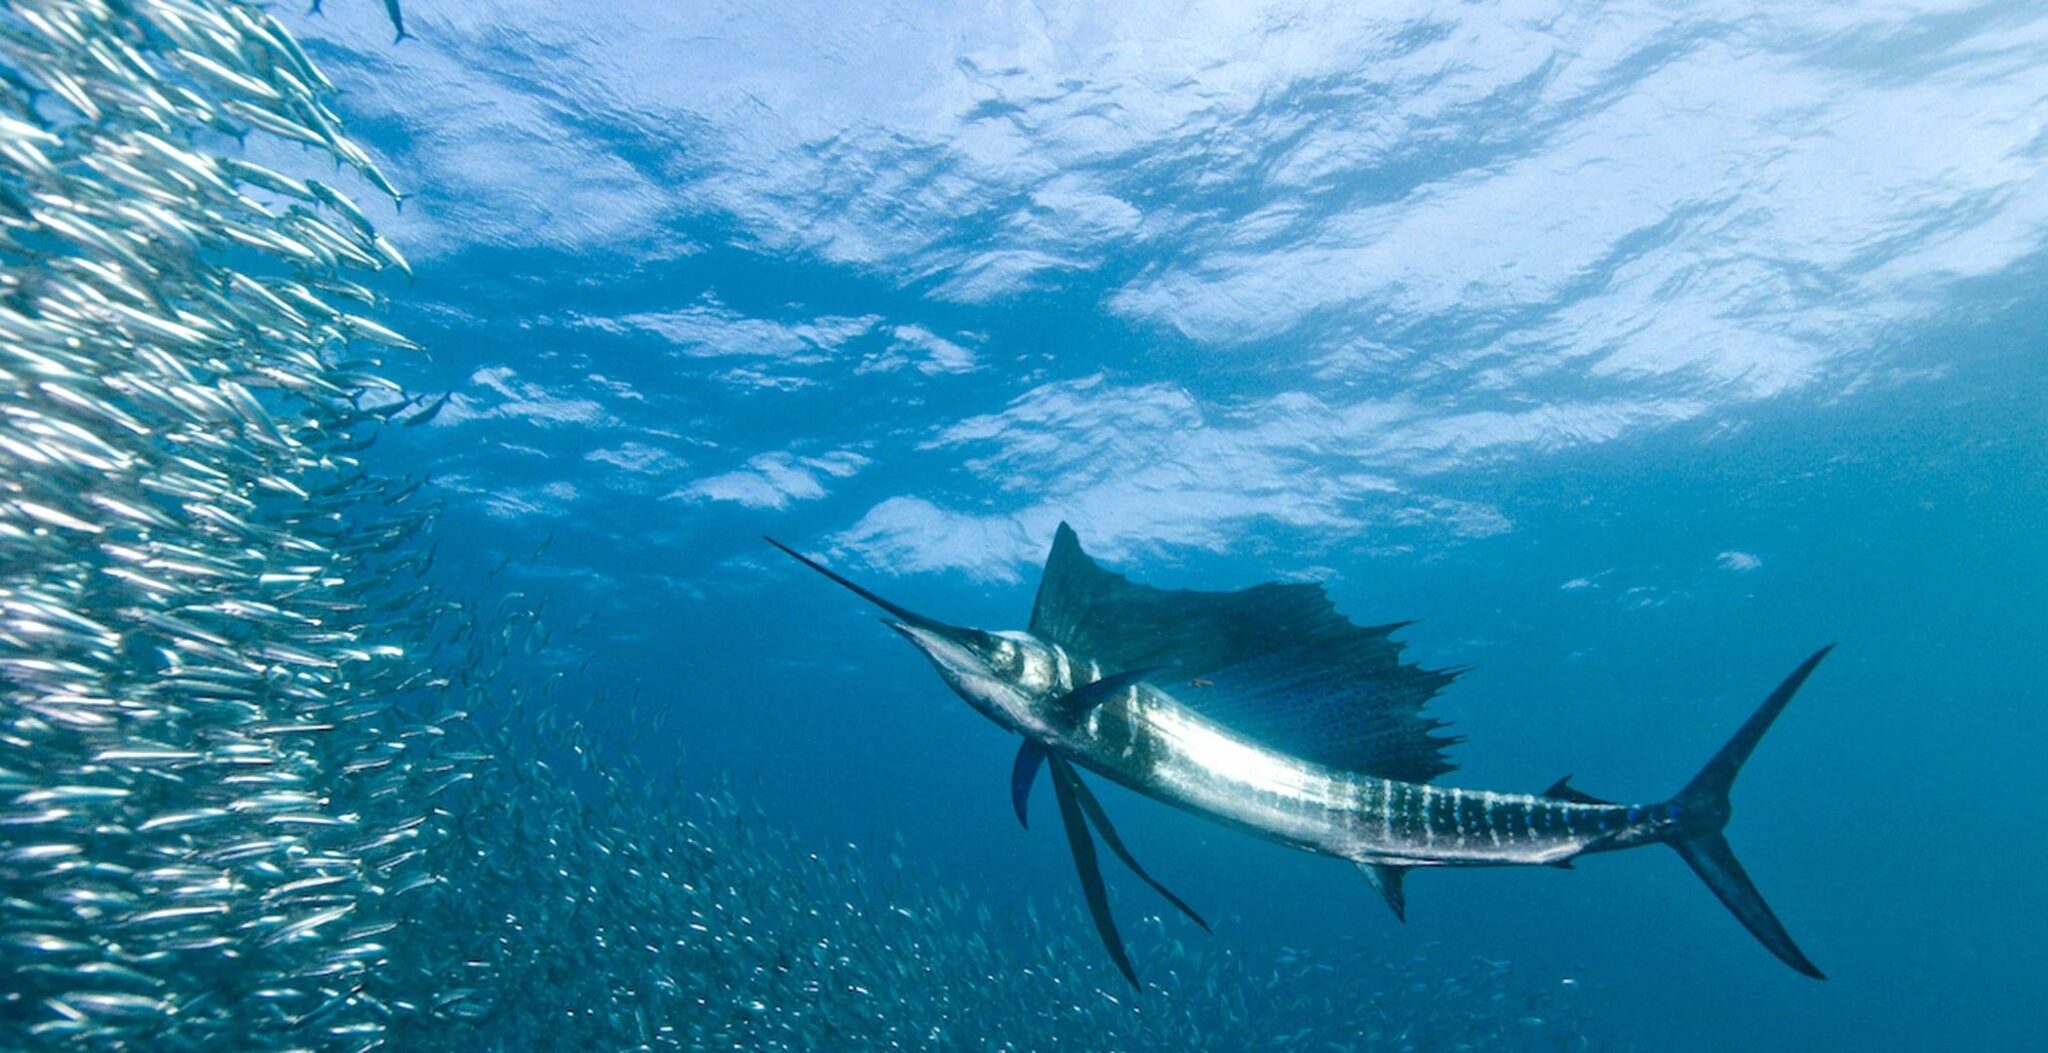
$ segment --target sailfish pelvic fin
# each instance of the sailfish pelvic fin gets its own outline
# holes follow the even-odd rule
[[[1075,796],[1100,837],[1116,856],[1137,876],[1184,914],[1206,933],[1212,932],[1210,925],[1189,905],[1146,871],[1124,845],[1093,793],[1065,761],[1058,761],[1059,771],[1055,777],[1070,780]]]
[[[1142,989],[1115,925],[1100,872],[1097,854],[1073,786],[1075,781],[1057,758],[1050,758],[1053,766],[1053,783],[1062,820],[1092,919],[1103,944],[1121,973],[1134,989]]]

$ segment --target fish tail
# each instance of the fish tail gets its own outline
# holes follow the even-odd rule
[[[1731,815],[1729,792],[1739,770],[1778,715],[1833,645],[1818,650],[1793,671],[1682,791],[1667,804],[1680,823],[1668,842],[1754,937],[1781,960],[1800,973],[1820,980],[1826,977],[1799,949],[1741,866],[1722,833]]]

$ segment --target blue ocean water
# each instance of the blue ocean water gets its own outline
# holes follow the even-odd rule
[[[1358,623],[1402,621],[1411,659],[1469,670],[1432,705],[1463,737],[1448,784],[1525,792],[1563,776],[1599,795],[1651,800],[1676,789],[1802,656],[1840,644],[1744,771],[1729,837],[1782,919],[1831,979],[1815,984],[1772,961],[1669,852],[1630,852],[1552,868],[1414,874],[1400,926],[1349,866],[1268,845],[1110,788],[1103,798],[1150,867],[1217,921],[1214,943],[1241,957],[1339,957],[1363,943],[1393,957],[1491,961],[1573,1005],[1603,1045],[1666,1050],[2024,1048],[2038,1043],[2048,930],[2033,894],[2044,855],[2042,583],[2048,580],[2048,371],[2036,349],[2048,304],[2048,18],[2025,3],[1663,9],[1654,5],[1417,5],[1363,15],[1349,5],[700,5],[604,4],[406,4],[409,38],[395,45],[381,4],[279,13],[342,90],[335,107],[410,198],[363,204],[418,274],[392,293],[387,320],[428,349],[389,368],[411,391],[452,394],[438,416],[380,440],[365,462],[443,498],[436,579],[463,593],[538,602],[583,629],[546,656],[615,706],[614,747],[706,790],[725,783],[806,844],[878,841],[998,905],[1077,903],[1073,869],[1055,829],[1018,830],[1006,801],[1013,740],[967,709],[863,606],[770,550],[764,532],[817,554],[902,604],[964,625],[1021,628],[1053,529],[1066,520],[1103,562],[1149,584],[1221,590],[1275,579],[1320,581]]]
[[[1394,925],[1353,873],[1115,793],[1124,832],[1183,894],[1227,917],[1215,940],[1314,949],[1345,938],[1499,958],[1536,977],[1576,980],[1589,1014],[1636,1049],[2022,1047],[2034,1039],[2041,952],[2039,778],[2048,402],[2038,344],[2048,213],[2042,132],[2048,24],[2031,5],[1725,6],[1416,5],[1363,17],[1342,5],[609,6],[605,13],[532,3],[413,7],[415,39],[393,48],[372,4],[300,23],[317,56],[349,75],[347,114],[418,193],[388,227],[424,260],[394,315],[432,350],[407,383],[455,393],[447,412],[382,455],[433,472],[471,570],[555,539],[516,585],[593,615],[598,664],[668,713],[674,739],[633,744],[698,776],[743,772],[767,812],[826,842],[900,830],[907,851],[1000,897],[1077,898],[1058,837],[1016,830],[1004,806],[1010,740],[967,710],[865,609],[765,549],[764,531],[818,552],[904,604],[968,625],[1020,627],[1053,526],[1067,519],[1108,563],[1152,583],[1223,589],[1275,578],[1322,580],[1357,621],[1417,620],[1402,636],[1422,662],[1472,667],[1436,704],[1465,736],[1452,784],[1533,790],[1568,772],[1594,792],[1639,797],[1673,790],[1808,649],[1841,643],[1745,774],[1730,837],[1783,919],[1833,979],[1816,985],[1770,961],[1668,852],[1625,853],[1566,871],[1418,874],[1406,927]]]

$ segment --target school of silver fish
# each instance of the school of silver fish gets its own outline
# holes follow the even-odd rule
[[[1135,999],[1076,941],[1079,904],[1043,924],[1036,913],[999,914],[875,847],[815,853],[728,793],[701,796],[642,770],[605,724],[664,735],[622,700],[575,689],[538,607],[519,596],[476,603],[433,574],[431,487],[371,470],[368,447],[392,426],[425,423],[447,403],[407,396],[383,359],[418,347],[376,318],[411,266],[337,183],[401,197],[331,108],[336,88],[263,5],[222,0],[0,0],[0,977],[0,1048],[124,1050],[619,1049],[1578,1049],[1590,1043],[1571,997],[1490,962],[1418,960],[1361,947],[1350,962],[1202,947],[1154,916],[1134,936],[1169,966]],[[256,141],[298,164],[260,165],[247,158]]]

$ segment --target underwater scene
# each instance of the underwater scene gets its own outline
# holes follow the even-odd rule
[[[0,1050],[348,1050],[1614,1051],[2028,1049],[2044,1041],[2048,613],[2048,10],[2014,1],[1844,4],[728,3],[390,0],[0,0]]]

